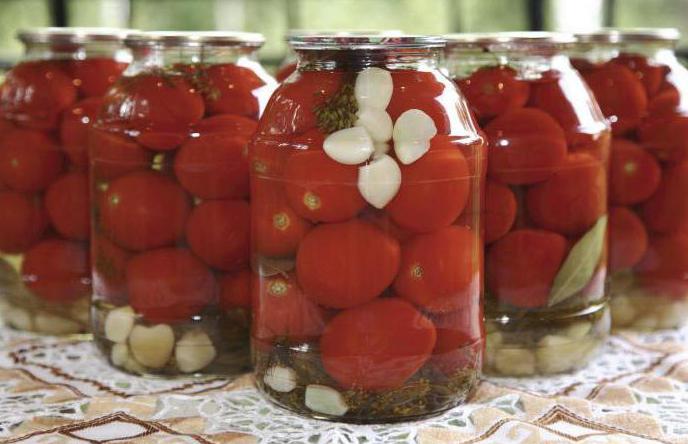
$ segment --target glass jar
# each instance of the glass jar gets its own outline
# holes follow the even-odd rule
[[[276,84],[255,59],[264,38],[257,34],[219,32],[153,32],[130,34],[126,40],[135,58],[120,80],[108,92],[89,139],[91,160],[91,195],[94,225],[92,246],[94,291],[92,319],[95,341],[112,365],[133,373],[168,375],[207,373],[237,373],[249,369],[249,345],[250,297],[249,248],[250,216],[247,144],[257,127],[257,120]]]
[[[496,34],[462,34],[449,36],[444,65],[466,97],[488,140],[488,164],[484,223],[486,294],[486,371],[498,375],[519,376],[567,372],[587,363],[609,332],[609,317],[605,286],[607,247],[607,165],[610,135],[608,126],[593,98],[563,52],[574,40],[571,35],[551,33],[500,33]]]
[[[39,28],[20,32],[18,36],[26,48],[25,56],[7,75],[0,91],[0,220],[0,292],[5,306],[0,311],[6,323],[17,329],[57,335],[81,333],[88,330],[89,302],[91,287],[88,254],[89,250],[88,165],[86,141],[87,131],[107,89],[119,76],[131,59],[122,42],[126,31],[97,28]]]
[[[298,57],[297,71],[276,90],[261,120],[251,148],[252,229],[254,266],[252,348],[258,388],[273,402],[306,416],[358,423],[396,422],[442,412],[462,402],[477,382],[481,367],[483,343],[481,296],[482,245],[479,234],[480,196],[484,178],[485,149],[482,138],[456,86],[438,71],[438,57],[445,40],[431,37],[329,36],[294,36],[289,40]]]
[[[613,140],[611,147],[609,192],[610,206],[610,258],[612,323],[614,327],[647,330],[678,327],[688,320],[688,185],[688,72],[673,52],[680,35],[675,29],[639,29],[611,30],[579,35],[580,43],[573,52],[574,63],[597,98],[602,110],[612,123]]]

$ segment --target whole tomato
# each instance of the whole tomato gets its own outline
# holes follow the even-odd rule
[[[206,97],[206,106],[209,114],[218,114],[227,113],[257,118],[259,113],[259,103],[254,91],[266,84],[251,69],[233,64],[214,64],[207,69],[205,73],[209,87],[212,92],[213,97]]]
[[[40,197],[11,191],[0,191],[0,228],[0,251],[12,254],[23,252],[40,239],[48,224],[47,215]]]
[[[150,166],[153,159],[153,153],[126,136],[104,130],[91,127],[88,132],[88,138],[89,152],[94,180],[110,180],[134,171],[146,169]]]
[[[80,169],[84,169],[88,167],[88,144],[89,128],[93,123],[102,104],[102,99],[99,97],[93,97],[78,102],[73,105],[64,111],[62,118],[60,129],[60,135],[61,147],[65,152],[70,162],[76,167]]]
[[[92,274],[93,278],[93,290],[96,297],[117,305],[126,303],[126,265],[131,256],[131,253],[119,247],[102,235],[96,235],[91,241]]]
[[[611,146],[609,192],[609,199],[612,204],[619,205],[632,205],[637,204],[649,198],[658,188],[661,177],[661,169],[656,159],[641,146],[627,139],[619,138],[614,138]]]
[[[483,318],[480,309],[480,304],[476,303],[464,309],[441,315],[436,315],[431,318],[436,328],[437,338],[431,359],[431,363],[446,376],[451,376],[467,368],[480,368],[481,360],[480,360],[483,343],[479,340],[483,337],[483,324],[479,320]]]
[[[640,218],[632,211],[625,207],[612,207],[609,211],[609,243],[610,247],[609,264],[609,271],[613,272],[632,268],[636,264],[643,258],[648,246],[648,234]]]
[[[435,124],[438,134],[448,134],[450,127],[447,111],[439,98],[447,87],[433,72],[424,72],[413,70],[398,70],[392,71],[393,87],[393,93],[387,111],[395,123],[401,114],[410,109],[419,109],[432,118]]]
[[[53,140],[45,133],[33,130],[17,129],[10,132],[0,139],[0,180],[13,190],[25,192],[34,192],[43,190],[58,177],[62,171],[64,160],[61,152]]]
[[[497,116],[509,110],[523,107],[529,99],[530,87],[528,83],[517,78],[517,72],[512,68],[500,65],[480,68],[468,77],[457,82],[459,87],[479,119],[485,119]]]
[[[639,55],[629,54],[621,54],[611,60],[611,63],[616,63],[625,66],[632,71],[635,75],[642,83],[645,88],[648,97],[653,97],[659,90],[666,74],[669,70],[667,66],[661,65],[656,65],[649,62],[647,58]]]
[[[660,233],[671,233],[685,230],[688,226],[688,197],[686,193],[688,185],[688,160],[665,169],[658,188],[650,198],[643,203],[641,213],[646,226],[649,230]]]
[[[492,243],[505,235],[511,228],[516,220],[517,210],[517,203],[516,198],[512,190],[507,186],[494,181],[487,180],[485,189],[484,232],[485,243]]]
[[[67,69],[74,81],[81,95],[87,97],[103,96],[111,85],[112,86],[126,68],[128,64],[108,58],[91,57],[83,60],[73,60],[69,62]]]
[[[250,138],[255,132],[258,125],[256,120],[250,118],[232,114],[218,114],[204,119],[198,122],[193,128],[193,132],[198,134],[201,138],[208,134],[219,133],[223,133],[232,134],[239,137]]]
[[[641,261],[634,268],[641,286],[655,294],[684,300],[688,291],[688,238],[683,233],[651,237],[646,253]]]
[[[84,173],[78,172],[66,173],[49,186],[45,195],[45,205],[52,225],[59,234],[66,238],[74,240],[87,240],[90,234],[88,180],[88,176]]]
[[[219,304],[221,309],[226,311],[238,308],[251,309],[251,279],[252,275],[250,269],[244,269],[230,274],[226,274],[219,279],[220,294],[219,297]]]

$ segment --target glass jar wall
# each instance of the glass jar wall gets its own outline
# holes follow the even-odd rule
[[[249,369],[248,332],[250,319],[249,262],[250,209],[247,146],[275,84],[258,63],[254,54],[264,41],[260,35],[239,33],[156,32],[129,35],[126,42],[133,52],[134,60],[123,76],[109,91],[90,135],[91,175],[91,196],[94,228],[92,245],[94,292],[92,320],[95,341],[113,365],[133,373],[169,375],[204,373],[235,373]]]
[[[499,33],[450,35],[444,65],[465,95],[489,142],[484,221],[486,294],[486,371],[501,375],[520,376],[566,372],[586,364],[608,333],[609,323],[605,285],[607,247],[607,165],[610,135],[608,127],[596,103],[562,51],[573,42],[573,36],[547,33]]]
[[[49,334],[75,334],[88,330],[89,302],[91,291],[89,264],[89,236],[87,130],[102,101],[103,94],[127,66],[130,56],[121,43],[126,31],[97,28],[43,28],[19,32],[19,38],[26,46],[25,57],[8,73],[0,91],[0,251],[0,290],[5,306],[0,312],[8,325],[18,329]]]
[[[679,36],[675,29],[633,29],[627,30],[609,30],[579,36],[581,42],[574,52],[574,62],[595,95],[603,111],[612,123],[613,137],[611,150],[609,196],[610,200],[610,245],[611,301],[613,326],[649,330],[681,326],[688,318],[688,184],[688,71],[677,59],[673,50]]]
[[[482,246],[479,234],[481,191],[484,179],[485,153],[483,141],[456,86],[439,72],[437,62],[443,40],[429,37],[331,36],[294,36],[289,41],[299,57],[297,71],[276,90],[262,118],[251,151],[252,225],[254,269],[252,346],[258,387],[271,401],[306,416],[353,422],[389,422],[421,417],[448,409],[463,401],[477,382],[481,366],[483,343],[481,299]]]

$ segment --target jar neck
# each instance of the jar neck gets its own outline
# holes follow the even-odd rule
[[[131,53],[121,42],[97,42],[92,42],[73,44],[58,44],[46,42],[26,43],[24,60],[30,61],[39,60],[80,60],[94,58],[108,58],[127,63],[131,61]]]
[[[675,53],[674,45],[670,42],[645,42],[639,43],[628,42],[619,44],[604,44],[584,43],[576,46],[571,52],[571,56],[575,58],[582,58],[594,63],[603,63],[617,57],[622,54],[629,54],[641,56],[656,62],[667,64],[679,63]]]
[[[192,46],[180,45],[166,45],[164,46],[140,46],[132,48],[134,61],[133,65],[138,67],[137,71],[152,67],[163,68],[170,68],[176,65],[209,64],[223,64],[228,63],[239,64],[243,61],[255,62],[257,58],[257,48],[234,45],[223,46],[219,45],[196,45]]]
[[[297,64],[297,69],[301,71],[359,70],[369,67],[377,67],[398,70],[402,69],[415,70],[428,70],[439,69],[440,48],[417,48],[407,49],[395,48],[393,49],[338,49],[334,50],[306,49],[296,50]]]
[[[480,68],[490,66],[509,66],[517,72],[519,78],[526,80],[536,80],[540,78],[546,73],[553,71],[565,72],[573,69],[567,54],[557,52],[517,51],[502,52],[496,51],[482,51],[478,49],[464,49],[450,48],[445,51],[442,63],[443,68],[451,78],[462,78],[467,77]]]

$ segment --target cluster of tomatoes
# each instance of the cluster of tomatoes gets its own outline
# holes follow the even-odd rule
[[[307,343],[317,350],[326,372],[343,387],[375,391],[398,388],[428,362],[449,376],[462,369],[479,367],[477,350],[466,351],[481,339],[479,295],[480,291],[480,249],[477,218],[473,203],[479,196],[480,167],[484,161],[484,145],[459,140],[475,131],[456,105],[446,106],[439,98],[444,94],[459,103],[455,87],[432,73],[401,70],[392,72],[393,92],[386,110],[394,121],[406,110],[417,108],[433,118],[438,134],[430,140],[430,150],[410,165],[400,165],[402,178],[398,194],[380,211],[367,204],[357,188],[358,165],[342,165],[323,152],[324,131],[319,126],[317,111],[352,80],[352,73],[304,71],[281,85],[268,105],[251,148],[253,249],[259,260],[281,258],[290,266],[255,277],[253,301],[254,317],[253,331],[254,345],[267,354],[276,343],[291,345]],[[387,147],[390,157],[395,151]]]
[[[688,268],[688,134],[688,110],[684,103],[688,93],[685,84],[685,68],[658,63],[643,56],[623,53],[605,63],[595,64],[580,60],[574,62],[594,93],[603,112],[611,121],[614,138],[611,147],[609,192],[611,253],[609,265],[611,272],[631,270],[636,276],[639,284],[650,293],[675,298],[688,297],[688,282],[685,278]]]
[[[547,306],[553,282],[572,245],[606,213],[607,203],[606,177],[609,137],[603,118],[595,109],[583,83],[574,71],[547,71],[538,80],[523,80],[511,66],[485,66],[457,82],[489,140],[489,158],[487,175],[485,212],[486,276],[487,291],[496,303],[519,309],[537,309]]]
[[[65,304],[90,295],[90,273],[88,256],[89,220],[87,142],[87,129],[107,89],[119,76],[127,65],[110,58],[89,58],[81,60],[28,61],[20,63],[9,72],[0,90],[0,159],[0,253],[24,255],[21,272],[26,286],[37,296],[49,303]]]
[[[93,243],[94,281],[96,297],[117,305],[128,304],[149,323],[181,323],[206,312],[216,316],[219,307],[226,310],[250,308],[249,236],[250,230],[249,177],[247,145],[256,127],[263,94],[269,94],[270,80],[250,68],[229,64],[177,65],[168,70],[152,69],[121,78],[104,97],[97,123],[91,130],[90,138],[95,226]]]

